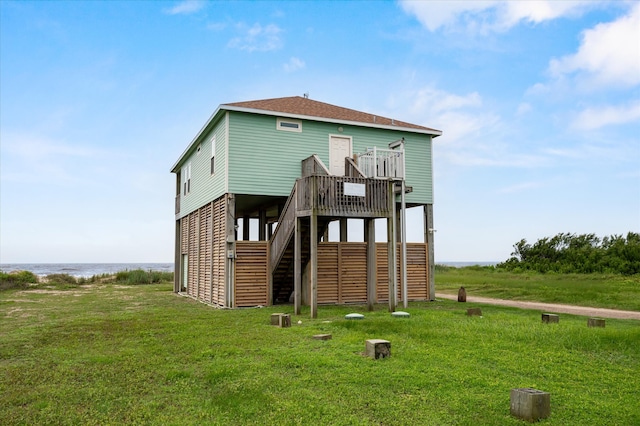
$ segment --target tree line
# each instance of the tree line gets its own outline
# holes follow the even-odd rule
[[[513,245],[514,250],[508,260],[498,264],[496,268],[513,271],[527,271],[569,273],[618,273],[626,275],[640,274],[640,233],[629,232],[625,237],[621,235],[606,236],[602,239],[593,234],[584,234],[560,233],[552,237],[545,237],[532,244],[523,239]]]

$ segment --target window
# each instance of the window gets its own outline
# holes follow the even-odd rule
[[[185,196],[190,193],[191,170],[191,163],[189,163],[182,171],[183,191],[183,195],[186,195]]]
[[[216,143],[216,139],[215,134],[211,139],[211,149],[210,168],[210,172],[212,176],[215,172],[215,161]]]
[[[302,132],[302,124],[301,120],[288,119],[278,118],[277,121],[277,129],[280,130],[294,132]]]

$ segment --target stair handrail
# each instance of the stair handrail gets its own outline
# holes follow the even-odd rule
[[[296,209],[296,201],[297,181],[293,187],[292,191],[285,205],[283,210],[278,219],[278,223],[270,240],[270,273],[274,272],[280,262],[295,228],[295,223],[296,217],[295,213]]]
[[[345,176],[350,177],[360,177],[364,178],[367,177],[365,174],[356,163],[353,158],[349,157],[345,157]]]
[[[301,161],[301,177],[305,177],[315,175],[330,175],[330,171],[318,156],[317,154],[314,154]]]

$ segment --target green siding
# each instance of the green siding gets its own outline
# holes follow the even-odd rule
[[[301,133],[276,130],[276,121],[277,117],[235,112],[229,112],[229,192],[238,194],[288,196],[296,179],[300,176],[301,161],[313,154],[317,154],[329,168],[329,135],[350,136],[354,153],[363,152],[369,147],[387,148],[389,143],[405,136],[407,156],[406,160],[407,186],[413,186],[413,192],[405,197],[408,203],[432,204],[432,182],[431,136],[391,130],[369,128],[303,120]]]
[[[218,198],[225,193],[226,144],[225,118],[224,115],[221,120],[216,123],[214,127],[203,135],[199,143],[201,152],[197,152],[198,143],[194,145],[193,150],[187,158],[181,165],[179,173],[191,162],[191,192],[185,196],[181,187],[181,201],[179,217],[182,217],[210,202]],[[211,138],[215,133],[216,139],[215,171],[213,175],[210,173],[211,145]]]

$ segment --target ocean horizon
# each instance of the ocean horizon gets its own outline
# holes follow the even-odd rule
[[[108,274],[114,274],[121,271],[141,269],[147,271],[174,272],[174,262],[167,262],[145,263],[141,263],[6,263],[0,264],[0,270],[6,273],[24,270],[32,272],[37,275],[44,276],[54,274],[67,274],[76,277],[81,277],[88,278],[95,275]],[[495,265],[500,262],[479,262],[457,261],[444,261],[435,263],[438,264],[456,267],[462,267],[478,265],[481,266],[490,266]]]
[[[147,263],[141,263],[6,263],[0,264],[0,270],[7,273],[14,271],[19,271],[24,270],[29,271],[39,276],[44,276],[54,274],[67,274],[78,278],[82,277],[87,278],[97,275],[108,274],[114,274],[121,271],[141,269],[147,271],[174,272],[174,263],[165,262]]]

